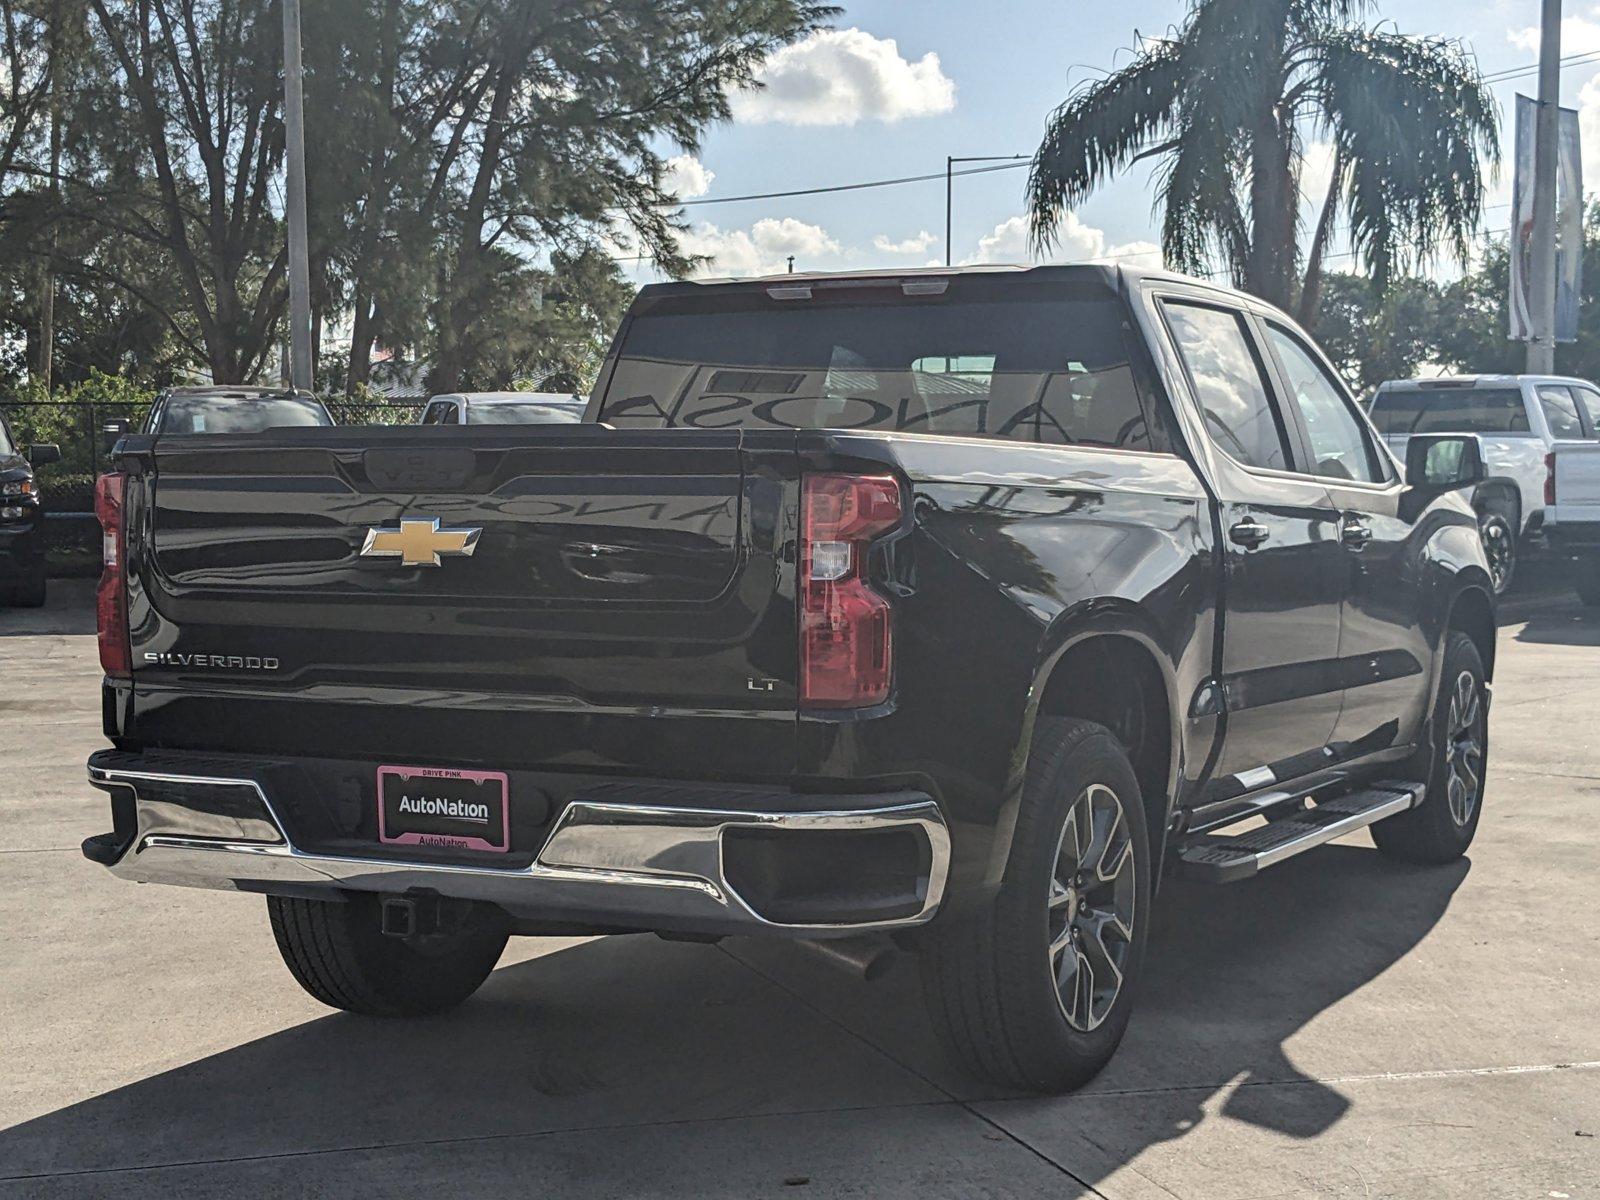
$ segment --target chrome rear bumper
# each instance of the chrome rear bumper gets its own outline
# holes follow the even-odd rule
[[[914,926],[931,919],[943,899],[950,861],[950,838],[937,805],[923,793],[905,792],[877,796],[815,797],[816,810],[774,812],[614,803],[578,798],[567,803],[531,865],[503,868],[312,853],[293,845],[268,793],[256,778],[99,766],[90,761],[89,782],[132,805],[131,833],[88,839],[84,853],[124,879],[204,888],[307,896],[355,890],[397,895],[420,892],[496,904],[513,916],[531,921],[704,934],[759,934],[811,937]],[[910,902],[890,920],[866,913],[865,919],[798,922],[771,919],[729,882],[724,851],[725,834],[732,830],[776,831],[780,833],[910,831],[926,843]]]

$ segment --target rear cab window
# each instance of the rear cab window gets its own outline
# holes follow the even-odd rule
[[[1120,299],[1098,280],[1018,281],[1004,277],[958,276],[928,282],[947,285],[937,294],[908,294],[897,281],[838,289],[816,283],[809,298],[775,299],[776,286],[711,287],[642,297],[625,327],[597,418],[617,428],[818,429],[892,431],[1129,450],[1168,451],[1171,441],[1134,359],[1133,339]]]
[[[168,399],[161,411],[158,432],[165,435],[231,434],[257,433],[285,427],[327,427],[333,423],[320,401],[306,397],[292,396],[242,398],[175,395]]]
[[[1471,387],[1432,387],[1380,390],[1372,404],[1370,417],[1381,434],[1396,436],[1436,433],[1525,434],[1532,432],[1521,388],[1508,386],[1491,388]]]

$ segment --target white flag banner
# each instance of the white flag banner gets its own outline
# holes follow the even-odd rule
[[[1583,188],[1580,127],[1577,110],[1562,109],[1560,114],[1557,183],[1557,288],[1556,337],[1558,342],[1572,342],[1577,340],[1583,264]],[[1512,340],[1532,341],[1531,282],[1538,102],[1518,94],[1516,109],[1515,164],[1510,252],[1510,336]]]

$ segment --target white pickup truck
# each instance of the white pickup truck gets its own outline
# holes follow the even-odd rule
[[[1585,380],[1551,376],[1479,375],[1382,383],[1370,404],[1371,419],[1401,462],[1409,436],[1444,432],[1477,434],[1489,478],[1473,494],[1497,595],[1510,587],[1520,544],[1545,529],[1553,449],[1560,443],[1585,444],[1600,438],[1600,390]]]

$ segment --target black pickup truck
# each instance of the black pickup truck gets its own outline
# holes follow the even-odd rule
[[[803,939],[860,960],[880,943],[918,954],[934,1021],[968,1065],[1008,1084],[1047,1091],[1080,1085],[1109,1059],[1127,1024],[1161,878],[1172,873],[1225,884],[1367,825],[1382,853],[1424,864],[1462,855],[1480,818],[1495,637],[1492,588],[1467,491],[1484,473],[1471,437],[1414,437],[1400,467],[1311,341],[1282,314],[1239,294],[1178,277],[1069,266],[805,277],[646,287],[620,330],[581,425],[283,429],[248,435],[126,437],[98,496],[108,558],[98,597],[107,748],[89,759],[90,782],[110,795],[112,831],[87,839],[84,853],[123,878],[264,893],[283,960],[310,994],[347,1011],[386,1016],[436,1012],[466,999],[491,971],[509,935],[635,932],[698,940],[743,934]]]

